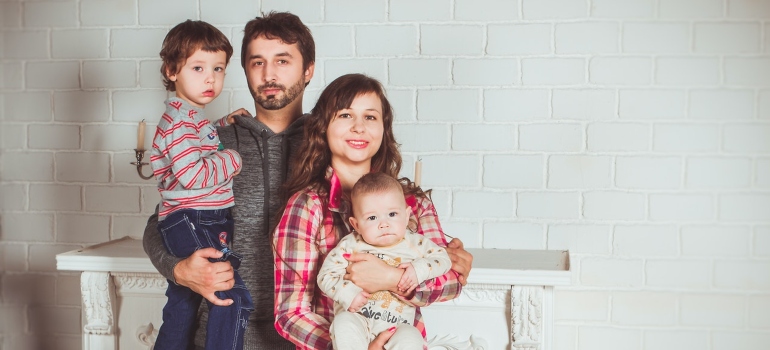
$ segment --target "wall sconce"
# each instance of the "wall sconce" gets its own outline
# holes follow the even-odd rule
[[[137,145],[134,150],[135,152],[136,162],[129,163],[136,166],[137,172],[140,177],[145,180],[151,179],[153,176],[152,171],[149,176],[143,175],[142,170],[143,165],[149,165],[149,163],[143,162],[144,154],[146,151],[144,146],[145,136],[145,132],[146,124],[144,118],[138,125],[137,141]]]
[[[134,149],[136,156],[136,162],[132,162],[129,164],[136,165],[137,172],[140,177],[145,180],[148,180],[154,177],[152,173],[148,176],[143,175],[142,171],[142,167],[145,165],[149,165],[150,164],[146,162],[142,162],[142,161],[144,157],[145,150],[143,149]]]

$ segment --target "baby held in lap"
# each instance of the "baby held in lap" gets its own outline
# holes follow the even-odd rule
[[[362,252],[374,255],[392,266],[405,269],[397,288],[407,296],[422,282],[442,275],[449,271],[451,262],[444,248],[440,247],[427,238],[408,230],[409,214],[401,184],[395,179],[383,173],[370,173],[362,177],[354,186],[351,195],[353,214],[349,220],[355,231],[343,238],[340,242],[327,256],[318,275],[318,283],[323,292],[335,300],[335,314],[330,331],[335,349],[366,349],[369,343],[381,332],[387,330],[395,332],[386,345],[386,349],[422,349],[426,343],[418,329],[414,327],[415,307],[391,291],[381,291],[371,294],[367,293],[353,283],[343,279],[349,262],[345,259],[351,253]]]

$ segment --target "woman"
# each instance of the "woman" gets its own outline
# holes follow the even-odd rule
[[[297,345],[297,349],[330,349],[329,327],[333,312],[333,301],[321,293],[316,284],[317,273],[326,255],[352,229],[347,225],[350,214],[349,192],[358,179],[365,174],[375,171],[397,177],[401,167],[401,157],[392,131],[393,113],[380,82],[360,74],[350,74],[338,78],[324,90],[305,125],[305,141],[298,152],[299,157],[285,186],[286,193],[290,195],[283,214],[274,233],[276,295],[275,293],[276,328],[280,334]],[[413,292],[403,297],[417,306],[453,299],[458,296],[470,270],[472,257],[464,250],[459,240],[453,240],[447,249],[454,265],[449,273],[424,283]],[[353,254],[346,278],[371,293],[381,290],[388,290],[403,295],[396,286],[403,270],[388,266],[377,258],[367,254]],[[401,179],[406,198],[417,233],[422,234],[441,246],[447,245],[432,202],[421,189],[406,179]],[[370,349],[381,349],[390,334],[382,334],[370,345]],[[425,330],[421,315],[418,310],[414,325],[425,335]]]

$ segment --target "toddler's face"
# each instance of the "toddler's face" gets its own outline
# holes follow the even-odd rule
[[[213,101],[222,91],[225,74],[226,64],[226,55],[224,51],[209,52],[198,49],[187,59],[177,74],[169,75],[169,79],[176,82],[176,96],[185,100],[194,106],[202,109],[207,104]]]
[[[401,241],[405,234],[409,218],[408,211],[403,194],[396,190],[389,190],[384,192],[361,194],[356,196],[353,205],[353,211],[354,215],[350,220],[353,227],[362,237],[368,244],[381,247],[393,245]]]

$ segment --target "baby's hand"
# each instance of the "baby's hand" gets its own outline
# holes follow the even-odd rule
[[[399,290],[404,294],[402,295],[407,295],[413,291],[418,285],[417,277],[415,269],[411,263],[404,263],[406,264],[401,264],[397,267],[405,270],[397,286]]]
[[[350,305],[348,309],[349,312],[358,312],[368,301],[369,296],[370,298],[370,294],[363,291],[357,295],[354,299]]]

